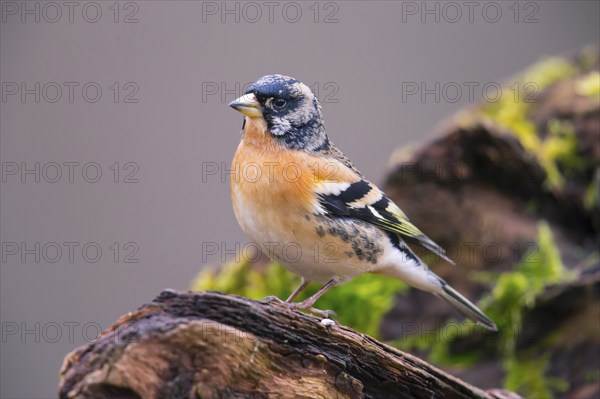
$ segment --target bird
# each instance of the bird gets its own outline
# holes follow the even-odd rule
[[[497,331],[496,324],[471,302],[433,272],[407,244],[419,246],[451,263],[444,250],[412,223],[403,211],[374,184],[368,180],[334,144],[327,135],[319,101],[308,86],[296,79],[285,75],[273,74],[263,76],[247,87],[245,93],[228,105],[244,115],[240,141],[232,161],[230,180],[231,198],[236,219],[244,232],[270,258],[301,278],[300,284],[284,302],[290,309],[304,310],[327,317],[330,311],[322,311],[314,307],[315,302],[330,289],[365,273],[380,274],[401,280],[413,287],[431,293],[445,301],[477,324],[492,331]],[[315,294],[300,302],[293,301],[312,282],[323,285]]]

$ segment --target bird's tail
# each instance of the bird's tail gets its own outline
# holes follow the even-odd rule
[[[484,314],[479,308],[458,292],[445,282],[442,281],[442,289],[434,293],[436,295],[457,309],[460,313],[484,327],[493,331],[497,331],[497,327],[495,323]]]
[[[405,247],[403,258],[394,266],[373,271],[375,273],[387,275],[401,280],[419,289],[432,293],[445,301],[454,307],[462,314],[483,327],[493,331],[498,331],[495,323],[491,320],[475,305],[449,285],[442,279],[430,270],[409,248]]]

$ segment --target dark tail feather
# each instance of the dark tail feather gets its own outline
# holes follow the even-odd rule
[[[474,321],[478,324],[492,331],[497,331],[497,327],[493,321],[491,320],[480,310],[476,306],[446,283],[443,283],[443,291],[435,294],[457,309],[461,314]]]
[[[446,254],[445,250],[427,236],[423,234],[415,237],[403,236],[402,235],[402,239],[411,243],[419,245],[451,264],[455,266],[455,262],[449,258]]]

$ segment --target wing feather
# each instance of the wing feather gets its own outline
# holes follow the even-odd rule
[[[408,218],[397,205],[392,202],[387,196],[373,184],[365,180],[361,179],[336,192],[317,188],[320,204],[330,216],[343,217],[350,217],[368,222],[389,232],[397,234],[410,243],[419,245],[453,264],[454,262],[447,257],[443,248],[442,248],[418,229]]]

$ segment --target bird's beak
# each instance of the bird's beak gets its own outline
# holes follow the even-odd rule
[[[240,112],[245,115],[251,118],[257,118],[262,117],[262,111],[259,103],[256,97],[253,93],[249,93],[251,94],[246,94],[229,103],[229,106]]]

